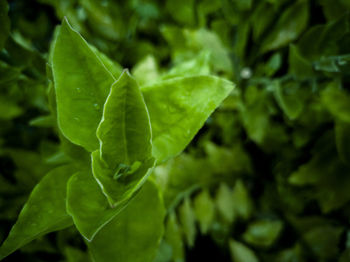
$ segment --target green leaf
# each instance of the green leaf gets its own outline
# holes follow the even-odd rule
[[[313,156],[310,161],[302,165],[294,172],[293,172],[289,178],[289,182],[295,185],[313,185],[314,187],[312,197],[317,200],[323,212],[326,213],[344,206],[350,199],[348,192],[348,189],[350,185],[349,167],[342,162],[338,157],[337,150],[334,139],[334,133],[329,131],[322,136],[317,143],[313,151]]]
[[[193,247],[194,245],[196,234],[197,233],[195,221],[195,214],[191,205],[191,200],[187,197],[186,197],[183,203],[179,208],[179,216],[180,220],[186,239],[187,243],[189,247]]]
[[[52,57],[52,67],[56,92],[58,125],[63,134],[72,142],[85,148],[89,151],[95,151],[98,147],[98,140],[96,136],[96,130],[102,116],[102,111],[104,103],[108,95],[111,85],[115,80],[114,78],[101,61],[78,32],[73,30],[66,19],[64,19],[56,40]]]
[[[64,250],[65,256],[67,260],[67,262],[91,262],[91,260],[87,252],[83,252],[82,250],[68,246]]]
[[[206,234],[211,227],[214,221],[215,213],[215,206],[213,201],[208,191],[204,190],[194,198],[194,210],[196,217],[199,222],[200,230],[202,234]]]
[[[156,84],[141,88],[144,96],[150,117],[152,129],[153,155],[159,162],[165,160],[178,154],[185,148],[205,122],[210,115],[230,93],[235,84],[221,78],[210,76],[195,76],[191,77],[180,77],[160,82]]]
[[[271,4],[266,1],[259,1],[259,2],[253,12],[251,18],[252,29],[253,33],[253,37],[255,41],[259,39],[261,36],[263,34],[274,19],[276,15],[275,15],[277,10],[271,6]]]
[[[0,34],[0,51],[4,48],[5,44],[10,32],[10,20],[8,16],[8,6],[7,1],[0,1],[0,29],[1,27]]]
[[[130,75],[128,71],[124,71],[119,79],[112,86],[111,91],[105,103],[102,120],[99,125],[97,131],[97,136],[100,142],[100,149],[92,154],[93,173],[111,204],[113,206],[129,196],[140,186],[147,177],[154,164],[154,158],[152,158],[152,146],[151,142],[152,138],[149,115],[140,90],[136,82]]]
[[[322,102],[333,116],[337,119],[346,122],[350,122],[350,95],[346,90],[342,89],[342,88],[338,81],[334,81],[329,84],[321,93],[321,100]]]
[[[238,180],[235,184],[233,191],[233,200],[235,212],[238,214],[236,215],[240,217],[243,219],[247,219],[252,215],[253,211],[253,202],[249,195],[249,193],[241,180]]]
[[[303,94],[300,89],[300,84],[297,82],[292,82],[282,83],[279,81],[275,81],[273,85],[274,89],[274,95],[277,102],[283,111],[287,116],[289,119],[294,120],[302,113],[303,107],[304,106],[303,101]]]
[[[195,1],[193,0],[167,0],[166,3],[166,8],[171,16],[175,19],[178,23],[186,25],[193,25],[195,22]]]
[[[74,172],[74,168],[71,166],[62,166],[50,171],[33,190],[27,202],[21,212],[16,223],[11,230],[8,237],[0,248],[0,260],[31,241],[47,233],[65,228],[72,225],[72,220],[66,211],[66,188],[68,180]]]
[[[262,44],[261,48],[261,52],[263,53],[280,48],[297,39],[304,30],[307,24],[309,16],[308,5],[308,1],[297,1],[294,5],[290,6],[287,10],[283,12],[276,24],[272,29],[271,33],[266,37]]]
[[[171,212],[168,217],[166,222],[165,233],[165,241],[171,246],[172,250],[172,257],[173,261],[180,262],[184,262],[185,260],[185,253],[184,244],[182,240],[182,234],[181,229],[178,223],[176,215],[174,212]]]
[[[314,74],[313,69],[311,64],[300,52],[298,47],[292,44],[289,47],[289,73],[292,74],[301,79],[309,77],[313,77]]]
[[[91,241],[98,232],[122,210],[127,204],[127,202],[120,204],[115,208],[111,208],[105,196],[101,191],[100,187],[94,178],[90,170],[80,171],[72,176],[68,183],[67,190],[67,212],[72,216],[74,223],[78,230],[87,240]]]
[[[152,146],[151,141],[152,139],[150,121],[145,103],[140,90],[136,82],[126,69],[112,87],[104,106],[103,117],[97,129],[97,136],[100,142],[100,154],[101,158],[109,168],[114,169],[123,164],[131,167],[134,163],[138,161],[142,164],[146,160],[150,158],[152,153]]]
[[[155,164],[154,158],[151,158],[143,162],[135,162],[131,165],[120,164],[114,169],[107,167],[105,163],[100,159],[100,154],[98,150],[92,153],[92,163],[93,173],[95,178],[99,184],[111,207],[115,207],[125,200],[129,198],[141,187],[148,177],[152,171]]]
[[[150,84],[158,80],[159,76],[158,67],[157,62],[154,56],[149,55],[144,58],[134,66],[132,70],[132,74],[136,79],[139,85],[141,86],[146,84]]]
[[[174,62],[178,62],[191,59],[199,54],[198,53],[203,51],[210,52],[210,64],[215,72],[223,72],[232,73],[232,64],[228,48],[224,46],[221,40],[216,33],[203,28],[195,30],[187,29],[181,29],[175,26],[162,26],[162,33],[164,37],[167,41],[172,49],[172,55]]]
[[[206,51],[204,51],[201,53],[193,59],[183,61],[177,64],[166,73],[162,78],[164,79],[168,79],[176,77],[190,76],[201,75],[206,75],[210,74],[210,56],[211,58],[210,52]]]
[[[226,184],[222,183],[221,183],[219,188],[216,194],[216,198],[215,200],[218,212],[226,222],[232,223],[234,220],[236,215],[234,207],[232,191]]]
[[[232,73],[232,63],[230,58],[229,51],[223,44],[221,40],[215,32],[211,31],[202,28],[198,30],[184,30],[184,33],[189,50],[190,49],[194,50],[196,55],[199,51],[203,51],[207,50],[211,55],[210,59],[211,65],[214,71],[219,72],[225,72]]]
[[[111,59],[103,53],[101,52],[95,47],[91,45],[89,45],[90,49],[96,54],[103,64],[107,69],[114,77],[116,79],[118,79],[122,73],[123,71],[123,67],[119,64]]]
[[[349,22],[350,16],[347,12],[345,15],[341,16],[336,20],[334,20],[326,24],[313,26],[304,34],[298,42],[297,46],[302,55],[311,61],[319,59],[324,56],[334,55],[341,54],[345,54],[349,52],[346,46],[344,51],[340,52],[345,43],[347,47],[346,35],[350,32]]]
[[[254,252],[249,248],[243,244],[237,241],[231,239],[229,242],[229,248],[233,262],[259,262],[259,261]]]
[[[329,224],[330,225],[326,225],[318,227],[314,227],[310,230],[303,234],[303,240],[307,243],[311,250],[316,256],[322,260],[326,260],[334,258],[339,256],[339,246],[340,238],[344,229],[338,226],[334,226]]]
[[[114,219],[102,229],[88,245],[95,262],[113,262],[117,261],[130,262],[151,262],[155,255],[162,235],[164,230],[163,226],[163,222],[165,214],[165,210],[158,190],[153,182],[148,181],[138,194],[122,212]]]
[[[5,97],[0,97],[0,120],[10,120],[21,115],[23,113],[23,109],[15,102]]]
[[[280,221],[259,220],[249,224],[249,225],[246,231],[243,235],[243,239],[248,243],[259,247],[270,247],[277,239],[280,234],[283,227],[283,223]]]

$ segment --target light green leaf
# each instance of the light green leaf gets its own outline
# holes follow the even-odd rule
[[[194,198],[194,210],[196,217],[199,222],[200,230],[202,234],[206,234],[212,225],[215,215],[215,206],[213,201],[208,191],[204,190]]]
[[[0,29],[1,27],[0,34],[0,50],[4,48],[5,43],[9,35],[10,31],[10,20],[7,13],[8,13],[8,6],[7,1],[0,1]]]
[[[164,79],[168,79],[176,77],[190,76],[199,75],[206,75],[210,74],[210,56],[211,58],[210,52],[206,51],[204,51],[201,53],[193,59],[183,61],[177,64],[162,77]]]
[[[130,262],[148,262],[152,261],[156,253],[163,231],[163,222],[165,214],[165,210],[159,193],[157,188],[153,182],[148,181],[138,194],[122,212],[114,219],[102,229],[88,245],[95,262],[113,262],[117,261]]]
[[[89,46],[98,57],[109,72],[113,75],[115,79],[118,79],[123,71],[123,67],[119,64],[111,59],[103,53],[101,52],[95,47],[91,45],[89,45]]]
[[[254,252],[254,251],[249,248],[243,244],[237,241],[231,239],[229,243],[229,247],[232,259],[233,262],[259,262],[259,261]]]
[[[135,65],[132,70],[132,74],[136,79],[139,85],[141,86],[145,84],[150,84],[158,80],[159,76],[158,67],[157,62],[154,56],[148,55],[150,56],[147,56]]]
[[[219,188],[217,192],[215,201],[219,213],[226,222],[232,223],[234,220],[236,215],[234,207],[232,190],[226,185],[227,184],[222,183]]]
[[[148,177],[152,171],[155,164],[154,158],[150,158],[144,162],[137,162],[130,166],[121,164],[114,169],[109,168],[100,158],[99,150],[92,153],[92,164],[93,174],[101,189],[110,204],[111,207],[115,207],[125,200],[129,198],[141,187]]]
[[[96,234],[126,206],[127,202],[120,204],[115,208],[111,208],[104,194],[102,193],[100,188],[93,176],[90,170],[85,171],[80,171],[72,176],[68,183],[67,190],[67,211],[72,217],[75,225],[81,234],[89,241],[93,239]]]
[[[183,231],[185,235],[187,243],[189,247],[193,247],[194,245],[196,234],[197,233],[195,221],[195,214],[191,205],[191,201],[187,196],[184,201],[180,207],[179,208],[179,215],[180,221],[182,225]]]
[[[151,131],[150,122],[146,106],[139,88],[136,82],[127,71],[124,71],[120,78],[113,84],[111,90],[104,107],[103,118],[97,130],[97,136],[100,142],[100,150],[96,151],[92,154],[93,164],[93,173],[110,202],[113,206],[126,197],[130,196],[138,187],[142,185],[142,181],[146,178],[154,164],[154,159],[152,156]]]
[[[169,217],[167,219],[165,230],[165,241],[171,246],[172,250],[172,257],[173,261],[180,262],[184,262],[185,260],[185,255],[184,244],[182,240],[182,233],[177,220],[176,215],[174,212],[170,212]]]
[[[131,76],[128,71],[124,71],[119,79],[112,85],[110,93],[105,103],[103,113],[103,117],[97,129],[97,136],[100,142],[100,152],[101,160],[105,161],[108,167],[112,169],[116,168],[121,164],[129,166],[133,165],[136,161],[143,162],[151,157],[152,152],[150,120],[148,114],[147,109],[140,90],[136,82]]]
[[[95,151],[98,147],[98,140],[96,136],[96,129],[101,119],[103,106],[109,92],[111,84],[115,81],[115,79],[81,36],[71,28],[66,19],[64,19],[56,40],[52,57],[52,67],[55,85],[57,105],[57,116],[60,129],[65,136],[74,143],[82,146],[89,151]]]
[[[208,76],[195,76],[191,77],[180,77],[160,82],[156,84],[144,87],[142,89],[151,120],[153,147],[153,155],[159,161],[165,160],[178,154],[185,148],[205,122],[210,115],[230,93],[234,87],[233,83],[218,77]]]
[[[0,260],[31,241],[47,233],[65,228],[72,224],[72,220],[66,211],[66,189],[67,181],[75,171],[72,166],[63,166],[54,169],[47,174],[33,190],[27,202],[21,212],[16,223],[11,230],[8,237],[0,248]]]
[[[221,40],[216,33],[202,28],[198,30],[191,30],[185,29],[183,32],[185,36],[188,48],[194,50],[196,54],[200,51],[206,50],[210,52],[211,56],[210,59],[213,70],[217,71],[221,71],[231,73],[232,71],[232,63],[230,58],[229,51],[223,44]]]

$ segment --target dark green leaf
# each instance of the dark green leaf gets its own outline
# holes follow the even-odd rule
[[[269,247],[276,241],[280,234],[283,227],[283,222],[279,221],[259,220],[261,221],[256,221],[250,224],[249,225],[246,231],[243,235],[243,239],[248,243],[255,246],[262,247]]]
[[[304,30],[306,28],[309,16],[308,7],[308,1],[297,1],[294,5],[290,6],[287,10],[283,12],[275,26],[272,29],[271,33],[267,36],[262,44],[261,49],[262,53],[280,48],[297,39]]]
[[[63,166],[55,169],[48,173],[34,189],[31,194],[27,202],[21,212],[16,223],[13,227],[8,237],[0,248],[0,259],[2,259],[19,248],[31,241],[47,233],[65,228],[72,225],[72,220],[66,211],[66,193],[67,181],[76,170],[71,166]]]
[[[7,14],[8,12],[8,6],[7,1],[3,1],[5,0],[1,1],[0,2],[0,26],[1,30],[0,31],[0,51],[4,48],[5,44],[10,32],[10,20]]]

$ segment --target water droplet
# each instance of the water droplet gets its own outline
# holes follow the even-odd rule
[[[81,91],[81,89],[80,88],[76,88],[76,90],[79,94]]]
[[[78,122],[81,120],[77,117],[74,117],[74,120]]]
[[[95,103],[94,106],[95,109],[97,110],[101,109],[100,108],[99,104]]]
[[[252,72],[250,68],[246,67],[242,69],[240,73],[241,77],[244,79],[248,79],[252,77]]]

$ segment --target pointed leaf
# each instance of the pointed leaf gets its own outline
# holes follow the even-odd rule
[[[142,90],[150,116],[152,129],[153,150],[153,154],[159,162],[165,160],[178,154],[185,148],[205,122],[210,115],[230,93],[234,86],[234,84],[226,80],[217,77],[209,76],[195,76],[191,77],[180,77],[160,82],[150,86],[143,87]]]
[[[185,261],[185,253],[184,244],[182,240],[182,233],[177,220],[176,214],[174,212],[170,213],[166,223],[165,236],[165,241],[171,246],[172,250],[172,261],[181,262]]]
[[[87,240],[91,241],[97,233],[123,209],[127,203],[121,204],[114,208],[111,208],[107,200],[93,176],[91,171],[80,171],[72,176],[68,183],[67,190],[67,212],[71,215],[78,230]]]
[[[259,220],[254,222],[249,225],[246,231],[243,235],[243,239],[248,243],[255,246],[262,247],[270,247],[276,240],[279,236],[283,228],[283,223],[280,221]]]
[[[52,65],[56,94],[58,121],[59,126],[63,134],[72,142],[85,148],[89,151],[95,151],[98,147],[98,140],[96,136],[96,130],[102,116],[102,109],[111,85],[115,80],[114,78],[101,61],[78,32],[74,31],[65,19],[62,24],[55,43],[52,58]]]
[[[66,166],[58,167],[47,174],[33,190],[27,202],[21,212],[16,223],[11,230],[8,237],[0,248],[0,260],[31,241],[47,233],[65,228],[72,224],[72,220],[66,211],[66,189],[67,181],[75,171],[73,167],[68,165]]]
[[[232,223],[234,220],[236,216],[233,200],[233,195],[232,191],[226,184],[222,183],[219,188],[216,195],[216,200],[215,198],[217,208],[219,213],[223,219],[227,222]]]
[[[153,169],[155,162],[154,158],[150,158],[144,162],[137,162],[131,166],[120,164],[116,169],[112,169],[106,166],[106,164],[100,159],[100,155],[99,150],[92,153],[92,162],[93,174],[100,187],[103,193],[112,207],[115,207],[125,200],[129,198],[141,187],[148,177]]]
[[[259,261],[254,252],[254,251],[249,248],[243,244],[237,241],[231,239],[229,242],[229,247],[232,259],[235,262],[257,262]]]
[[[234,208],[238,216],[239,216],[243,219],[247,219],[252,215],[253,211],[253,202],[249,195],[249,193],[241,180],[238,180],[235,185],[233,191],[233,198]]]
[[[112,262],[116,261],[131,262],[149,262],[153,260],[163,233],[163,221],[165,213],[164,207],[157,188],[153,182],[148,181],[138,194],[122,212],[100,231],[88,245],[95,262]]]
[[[197,231],[196,229],[195,218],[195,214],[191,205],[191,200],[187,197],[186,197],[183,203],[179,208],[179,216],[186,239],[188,247],[193,247],[194,245],[195,240]]]
[[[100,142],[100,150],[96,151],[92,154],[93,162],[93,174],[101,186],[103,191],[112,205],[116,204],[126,196],[131,194],[137,189],[136,187],[149,172],[149,169],[153,167],[154,161],[152,157],[151,130],[149,117],[146,106],[139,88],[136,82],[130,75],[128,71],[124,71],[119,79],[112,86],[111,90],[104,107],[103,118],[97,130],[97,136]]]
[[[110,168],[115,168],[120,164],[131,165],[138,161],[142,162],[151,157],[152,151],[150,122],[146,106],[139,88],[136,82],[126,69],[120,77],[112,86],[104,107],[102,120],[99,125],[97,131],[97,136],[100,142],[100,153],[101,157]]]
[[[196,215],[196,217],[199,222],[200,230],[202,234],[206,234],[212,225],[214,221],[215,213],[215,206],[213,201],[208,191],[209,190],[203,190],[200,194],[195,197],[194,202],[194,211]]]
[[[282,47],[286,45],[292,41],[298,38],[299,36],[304,30],[307,24],[309,18],[308,5],[307,1],[298,1],[289,7],[280,17],[275,26],[271,31],[271,32],[265,39],[261,46],[262,53],[276,49]]]

